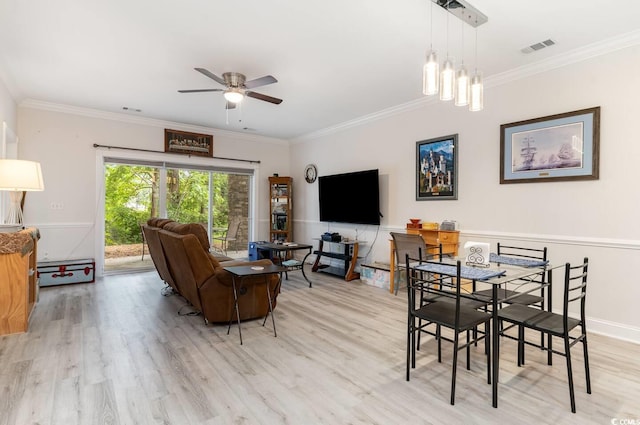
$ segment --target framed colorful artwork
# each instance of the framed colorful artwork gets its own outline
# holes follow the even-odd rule
[[[458,134],[416,142],[416,200],[453,200],[457,199],[457,175],[458,173],[457,148]]]

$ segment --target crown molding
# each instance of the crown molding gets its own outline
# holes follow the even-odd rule
[[[640,29],[598,42],[530,64],[484,78],[484,85],[485,89],[499,86],[535,75],[563,67],[634,46],[640,44]],[[291,139],[292,143],[302,143],[349,129],[387,118],[406,112],[421,108],[437,101],[435,97],[425,97],[389,108],[329,127],[299,136]]]
[[[537,74],[542,73],[567,66],[634,46],[640,44],[640,30],[636,30],[631,32],[627,33],[595,43],[527,65],[487,77],[484,82],[485,89],[498,86],[529,77]]]
[[[282,145],[290,145],[288,140],[225,130],[212,127],[208,127],[163,120],[145,117],[135,116],[123,113],[111,112],[95,109],[49,102],[33,99],[26,99],[19,103],[18,108],[24,108],[35,109],[69,114],[134,124],[162,128],[170,128],[178,130],[200,133],[213,133],[217,135],[246,141],[268,143]]]
[[[407,112],[422,108],[427,105],[438,102],[437,96],[430,96],[417,99],[403,104],[388,108],[350,120],[345,122],[296,137],[290,140],[292,144],[308,142],[318,138],[337,133],[345,130],[363,125]]]

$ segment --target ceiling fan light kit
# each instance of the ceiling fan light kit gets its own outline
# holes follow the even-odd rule
[[[221,77],[203,68],[193,68],[197,71],[220,84],[226,87],[223,89],[202,89],[178,90],[178,92],[183,93],[214,92],[222,92],[226,102],[225,110],[234,109],[245,97],[249,97],[275,104],[280,104],[283,100],[273,97],[252,91],[253,88],[264,86],[270,84],[277,83],[277,79],[270,75],[247,81],[244,74],[233,72],[224,72]]]
[[[226,89],[223,94],[225,99],[229,102],[236,104],[241,102],[244,98],[244,94],[243,93],[240,89],[231,87],[233,88]]]
[[[433,3],[447,11],[447,58],[440,68],[435,51],[431,48],[426,57],[426,61],[423,67],[423,94],[430,96],[438,94],[441,101],[447,101],[455,99],[455,106],[469,106],[469,111],[479,111],[483,109],[483,81],[481,73],[477,69],[477,27],[487,22],[488,18],[465,0],[429,0],[431,9],[430,17],[431,21],[431,36],[433,32]],[[475,53],[476,69],[471,79],[462,61],[460,68],[456,71],[453,61],[449,58],[448,51],[449,35],[448,20],[450,14],[475,28]],[[464,25],[463,28],[463,42],[464,40]],[[462,49],[464,53],[464,43]]]

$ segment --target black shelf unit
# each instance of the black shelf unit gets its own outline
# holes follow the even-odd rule
[[[355,280],[360,278],[360,274],[355,272],[355,268],[357,260],[359,242],[355,241],[343,242],[335,242],[319,239],[319,248],[312,253],[316,255],[316,259],[312,268],[312,272],[322,272],[331,274],[342,277],[347,281]],[[320,263],[321,257],[326,257],[344,261],[344,267],[338,266],[332,266]],[[341,252],[324,251],[324,243],[331,244],[336,244],[342,246]]]

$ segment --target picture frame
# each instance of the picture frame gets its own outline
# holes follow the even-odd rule
[[[209,157],[213,157],[213,136],[211,135],[194,133],[169,129],[165,129],[165,153],[173,153]]]
[[[500,184],[566,181],[587,180],[597,180],[599,176],[599,150],[600,106],[501,125],[500,148]]]
[[[457,200],[458,162],[457,146],[458,142],[458,133],[446,136],[420,141],[416,143],[416,200],[420,201],[427,200]]]

